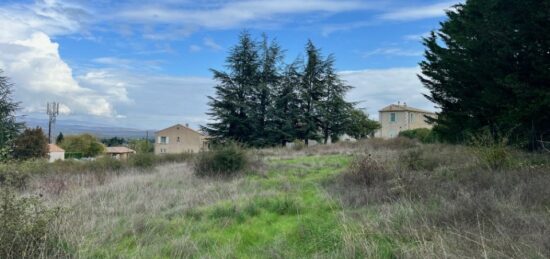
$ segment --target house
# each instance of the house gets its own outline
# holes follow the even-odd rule
[[[122,146],[118,146],[116,147],[106,147],[106,151],[105,153],[110,156],[117,159],[125,160],[129,158],[129,156],[136,153],[136,151],[126,147]]]
[[[206,147],[206,136],[199,132],[195,130],[190,128],[187,124],[185,126],[181,124],[177,124],[162,130],[155,132],[155,146],[154,150],[155,154],[169,154],[191,152],[191,153],[198,152]]]
[[[54,144],[48,144],[48,152],[49,162],[53,162],[57,160],[64,160],[65,158],[65,150]]]
[[[432,125],[427,123],[426,117],[436,118],[436,114],[432,112],[410,107],[405,103],[403,105],[399,104],[392,104],[384,108],[379,111],[379,120],[381,127],[375,134],[376,137],[385,138],[390,138],[397,137],[400,131],[402,131],[420,128],[426,128],[431,129]]]

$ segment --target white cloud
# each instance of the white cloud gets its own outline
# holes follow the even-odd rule
[[[194,44],[192,45],[190,45],[189,50],[192,52],[198,52],[202,50],[202,47],[198,45]]]
[[[405,40],[412,41],[420,41],[424,38],[428,37],[430,34],[430,32],[426,32],[424,33],[416,34],[412,34],[406,35],[403,37]]]
[[[86,17],[86,12],[73,5],[66,5],[54,0],[39,1],[32,5],[16,5],[4,6],[0,8],[0,51],[0,67],[15,85],[15,97],[21,101],[25,112],[42,111],[46,102],[51,101],[61,101],[64,113],[88,114],[98,116],[112,116],[116,115],[111,99],[123,100],[121,91],[115,92],[91,87],[84,87],[73,77],[72,70],[66,62],[60,57],[58,44],[52,41],[51,36],[76,33],[82,30],[80,17]]]
[[[421,56],[423,53],[423,51],[415,50],[407,50],[400,48],[380,48],[367,52],[362,55],[365,57],[376,56],[380,55],[387,56],[408,56],[412,57],[417,56]]]
[[[220,50],[223,48],[220,45],[215,42],[212,38],[208,37],[207,37],[205,38],[204,39],[203,44],[207,47],[213,50]]]
[[[304,0],[300,1],[290,0],[271,1],[263,0],[249,0],[245,1],[231,1],[221,4],[217,4],[210,2],[204,5],[203,8],[187,9],[178,8],[170,5],[158,6],[160,5],[149,5],[133,6],[115,14],[115,18],[136,23],[151,24],[151,23],[164,24],[181,24],[199,26],[209,28],[233,28],[243,25],[247,22],[254,21],[273,21],[275,16],[287,14],[296,14],[312,12],[323,12],[334,13],[371,8],[377,4],[372,3],[368,4],[357,0]]]
[[[372,69],[352,71],[343,71],[339,73],[345,81],[350,85],[355,87],[348,93],[347,99],[351,101],[360,101],[359,107],[366,108],[368,113],[374,118],[378,118],[378,110],[390,104],[400,101],[417,108],[434,111],[434,105],[425,98],[422,94],[428,91],[422,85],[416,75],[420,73],[419,67],[410,67],[408,68]]]
[[[441,17],[445,16],[445,11],[450,9],[459,2],[457,1],[448,2],[440,3],[424,6],[413,6],[405,8],[398,9],[387,12],[378,17],[383,20],[408,21],[419,20],[424,19]]]

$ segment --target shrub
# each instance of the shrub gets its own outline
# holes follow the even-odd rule
[[[305,141],[300,140],[297,139],[292,142],[292,149],[298,151],[302,150],[308,147],[306,145],[304,142]]]
[[[247,168],[249,161],[246,150],[238,144],[234,143],[226,143],[214,147],[212,150],[200,152],[196,157],[194,163],[194,170],[196,175],[203,176],[229,176],[242,171]]]
[[[139,153],[141,154],[136,154],[130,157],[129,160],[130,165],[135,167],[142,168],[149,168],[154,166],[155,162],[155,158],[154,154],[148,153]]]
[[[88,166],[89,170],[94,172],[109,171],[117,171],[122,169],[124,165],[122,161],[111,157],[102,157],[95,160],[96,161],[91,161],[86,164]]]
[[[181,162],[185,162],[190,160],[194,157],[194,153],[190,153],[184,152],[185,153],[173,154],[161,154],[156,156],[155,158],[158,164],[159,163],[170,163],[170,162],[174,163]]]
[[[34,129],[27,129],[22,133],[15,139],[15,143],[13,151],[14,158],[23,160],[27,159],[36,158],[45,158],[48,153],[48,140],[43,131],[41,127],[38,127]]]
[[[508,145],[508,138],[505,136],[497,134],[495,135],[491,134],[488,129],[484,129],[478,133],[470,136],[469,144],[473,148],[473,152],[479,160],[482,165],[492,170],[510,167],[513,162],[512,157],[511,150]]]
[[[50,231],[49,224],[58,214],[56,209],[48,209],[35,197],[17,197],[15,193],[9,188],[3,188],[0,192],[0,258],[26,258],[43,257],[51,252],[55,246],[55,235]]]
[[[365,143],[371,148],[376,150],[377,149],[382,149],[399,150],[417,147],[418,145],[417,141],[412,140],[408,138],[400,137],[396,137],[398,138],[384,139],[378,138],[368,139]]]
[[[382,164],[378,163],[369,153],[367,156],[363,156],[355,158],[352,162],[349,169],[347,173],[352,176],[357,180],[363,183],[368,186],[382,182],[384,182],[392,176],[385,169]]]
[[[64,138],[60,145],[66,152],[77,153],[81,153],[85,157],[94,157],[104,152],[105,147],[99,142],[97,138],[89,134],[80,134],[82,135],[68,136],[64,137]]]
[[[400,137],[403,137],[411,139],[415,139],[423,143],[433,143],[437,141],[437,137],[434,132],[435,131],[425,128],[417,128],[419,129],[414,129],[402,131],[399,134]]]

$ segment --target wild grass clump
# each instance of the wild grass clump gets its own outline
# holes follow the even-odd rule
[[[300,151],[306,149],[307,147],[307,146],[304,142],[303,140],[297,140],[299,139],[292,141],[292,149],[296,151]]]
[[[194,163],[194,171],[197,176],[230,176],[246,170],[250,163],[249,157],[245,148],[235,143],[227,143],[216,146],[211,150],[200,152],[196,157]]]
[[[493,170],[501,169],[510,167],[514,165],[513,151],[509,145],[508,139],[505,135],[491,134],[488,130],[484,130],[476,134],[470,136],[469,145],[471,146],[474,153],[478,157],[480,164],[488,169]]]
[[[403,137],[396,137],[398,138],[384,139],[378,138],[374,138],[366,140],[364,144],[366,145],[368,149],[377,150],[383,149],[396,150],[400,150],[417,147],[419,145],[418,141]]]
[[[58,210],[45,207],[37,197],[17,197],[17,194],[9,188],[1,188],[0,193],[0,258],[36,258],[51,255],[58,252],[57,245],[58,240],[55,233],[51,231],[50,224],[58,215]]]

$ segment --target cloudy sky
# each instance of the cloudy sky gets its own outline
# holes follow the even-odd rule
[[[46,101],[57,101],[62,103],[60,120],[76,120],[91,124],[101,124],[146,129],[158,129],[178,122],[190,124],[195,127],[207,121],[207,96],[212,95],[214,83],[208,68],[222,69],[227,52],[236,42],[239,32],[246,29],[258,37],[264,32],[277,39],[286,50],[287,61],[291,61],[302,53],[306,41],[310,39],[327,54],[332,53],[337,57],[336,65],[342,76],[354,88],[348,95],[349,101],[361,101],[360,105],[376,119],[378,108],[399,101],[431,111],[436,108],[421,95],[425,91],[416,77],[423,50],[420,40],[423,35],[439,27],[439,22],[445,18],[444,11],[459,1],[405,0],[203,0],[98,0],[94,1],[74,0],[47,0],[25,1],[2,0],[0,4],[0,67],[14,84],[15,98],[23,104],[20,114],[28,118],[43,118]]]

